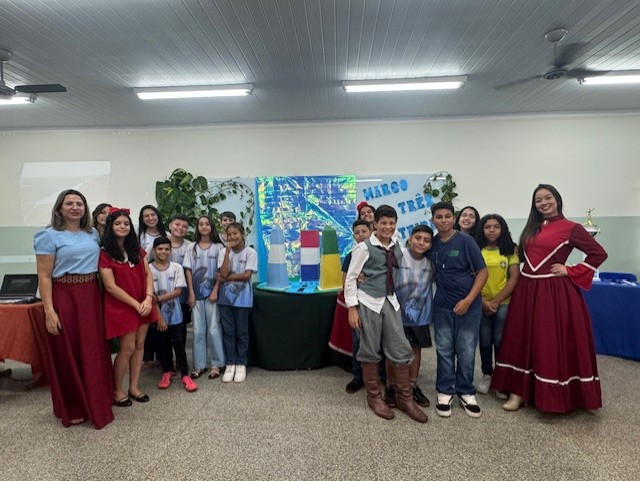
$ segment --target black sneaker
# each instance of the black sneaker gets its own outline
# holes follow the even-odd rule
[[[464,409],[467,415],[474,418],[479,418],[481,415],[481,408],[477,403],[476,396],[471,394],[459,395],[459,400],[461,405]]]
[[[453,395],[448,394],[438,393],[436,406],[435,406],[437,414],[442,417],[450,417],[452,413],[451,406],[453,399]]]
[[[363,380],[359,378],[354,377],[347,385],[346,388],[346,392],[350,394],[352,394],[360,390],[364,385]]]
[[[384,401],[389,407],[394,408],[396,407],[396,394],[395,389],[391,386],[386,386],[385,389],[383,399]]]
[[[415,385],[417,386],[413,386],[412,391],[412,395],[414,402],[420,406],[425,408],[430,406],[430,402],[429,400],[424,394],[421,390],[419,386]]]

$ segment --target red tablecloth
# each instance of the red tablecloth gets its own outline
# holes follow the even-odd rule
[[[44,305],[40,302],[35,304],[0,305],[0,359],[9,359],[26,363],[31,366],[34,385],[47,385],[47,380],[43,363],[47,358],[45,340],[47,333],[45,325]]]

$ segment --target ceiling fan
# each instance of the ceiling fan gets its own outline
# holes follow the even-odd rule
[[[583,79],[586,77],[591,77],[605,75],[611,71],[605,70],[592,70],[577,68],[570,69],[569,66],[577,59],[580,49],[586,44],[582,43],[577,43],[569,44],[563,47],[559,47],[559,43],[564,39],[568,31],[566,28],[557,28],[547,32],[544,36],[545,40],[553,44],[553,61],[552,68],[541,75],[532,76],[499,85],[494,87],[497,90],[505,90],[522,85],[537,79],[556,80],[564,78],[569,79]]]
[[[66,92],[67,90],[64,86],[57,84],[22,85],[19,85],[12,88],[7,86],[4,80],[4,71],[3,69],[4,63],[12,59],[13,55],[10,51],[4,49],[0,49],[0,100],[4,99],[9,99],[13,97],[18,93],[30,95],[32,101],[37,98],[37,94],[48,93]]]

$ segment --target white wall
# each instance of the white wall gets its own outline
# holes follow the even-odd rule
[[[432,173],[443,169],[453,174],[460,194],[456,206],[474,204],[481,213],[499,212],[509,220],[514,238],[518,235],[529,212],[532,191],[538,183],[553,183],[563,195],[566,216],[582,223],[587,208],[595,207],[594,220],[604,228],[598,239],[610,255],[602,270],[640,273],[640,169],[637,162],[640,152],[640,114],[627,115],[544,116],[436,121],[408,121],[246,125],[151,129],[50,131],[17,131],[0,133],[0,270],[8,272],[30,272],[34,265],[31,243],[34,227],[24,227],[21,205],[20,176],[24,162],[53,162],[107,161],[111,163],[111,179],[104,198],[94,199],[92,204],[102,201],[131,208],[134,215],[142,205],[155,202],[155,182],[165,178],[177,167],[211,178],[247,177],[279,175]],[[50,212],[52,199],[42,202]]]
[[[640,152],[640,115],[530,117],[435,121],[409,121],[215,126],[184,128],[5,132],[0,135],[0,157],[2,168],[0,183],[0,226],[22,225],[20,209],[15,207],[20,197],[19,180],[23,162],[64,161],[111,161],[111,181],[107,200],[116,205],[130,206],[134,212],[145,203],[154,203],[155,182],[166,177],[177,167],[209,177],[332,174],[419,173],[445,170],[453,173],[460,195],[457,205],[473,204],[482,212],[496,211],[508,218],[527,217],[532,189],[540,182],[555,184],[564,197],[567,217],[583,218],[586,208],[595,207],[594,217],[619,216],[640,216],[640,170],[637,163]]]

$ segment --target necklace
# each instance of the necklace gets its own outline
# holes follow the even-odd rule
[[[444,270],[446,267],[446,261],[449,256],[450,248],[450,243],[451,239],[455,236],[456,232],[444,242],[441,239],[438,247],[436,251],[436,263]]]

